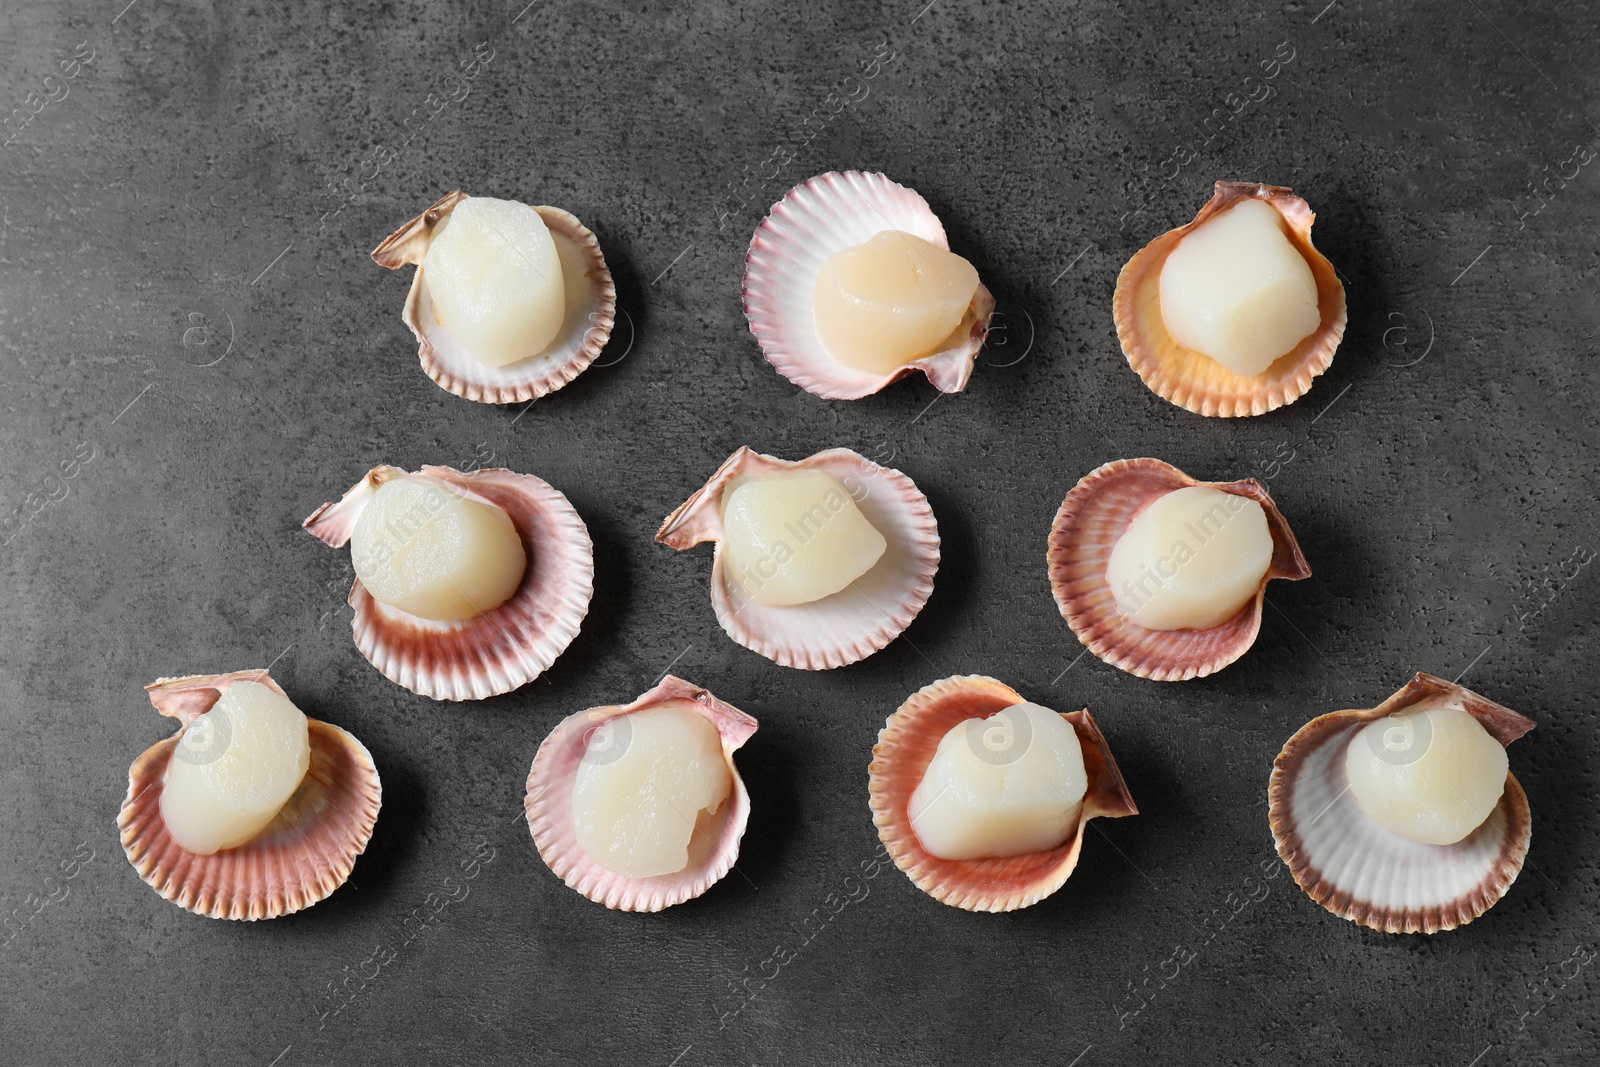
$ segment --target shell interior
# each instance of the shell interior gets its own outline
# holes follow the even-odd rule
[[[909,801],[929,766],[940,739],[952,728],[966,719],[986,717],[1026,699],[998,680],[981,676],[957,676],[934,682],[911,696],[887,721],[874,748],[869,773],[869,801],[880,838],[893,861],[922,890],[943,903],[971,911],[998,912],[1025,908],[1056,892],[1076,868],[1088,820],[1098,817],[1114,818],[1137,814],[1136,806],[1097,723],[1087,709],[1064,715],[1079,735],[1089,782],[1076,832],[1054,850],[1010,857],[952,861],[931,855],[922,846],[910,822]]]
[[[740,842],[749,817],[749,797],[732,757],[757,729],[757,721],[701,688],[669,674],[658,685],[628,705],[592,708],[565,718],[541,743],[529,772],[524,809],[533,839],[545,864],[570,887],[591,900],[615,910],[655,912],[697,897],[727,874],[737,860]],[[732,782],[732,792],[691,843],[689,864],[682,872],[646,878],[631,878],[603,868],[590,857],[577,840],[570,802],[574,782],[591,734],[610,719],[647,708],[686,701],[717,729]]]
[[[1459,703],[1505,745],[1534,727],[1530,720],[1458,685],[1420,672],[1413,681],[1377,708],[1333,712],[1313,720],[1292,736],[1276,759],[1269,789],[1269,819],[1277,850],[1302,889],[1331,913],[1388,933],[1438,932],[1471,922],[1500,899],[1520,872],[1531,839],[1531,817],[1526,796],[1515,777],[1508,774],[1502,799],[1482,825],[1464,840],[1450,845],[1420,844],[1397,835],[1370,821],[1349,793],[1343,758],[1348,745],[1363,725],[1432,697],[1445,697]]]
[[[967,385],[996,302],[980,281],[966,316],[938,350],[883,375],[850,367],[836,361],[821,343],[816,331],[813,307],[815,283],[823,265],[833,255],[889,229],[911,233],[943,249],[949,248],[942,224],[920,195],[876,172],[830,172],[804,181],[785,194],[754,232],[746,261],[742,298],[748,322],[768,361],[784,376],[810,393],[829,399],[855,399],[874,393],[909,373],[922,372],[941,393],[961,392]]]
[[[402,317],[418,340],[420,361],[434,382],[456,395],[479,402],[503,404],[532,400],[561,388],[594,362],[608,341],[615,321],[616,288],[595,235],[574,216],[558,207],[535,206],[553,236],[567,289],[564,327],[555,340],[537,355],[497,368],[474,358],[436,317],[422,264],[434,229],[466,195],[458,191],[450,193],[391,235],[371,253],[374,261],[393,270],[410,264],[416,267]]]
[[[1137,676],[1161,682],[1204,677],[1235,661],[1251,647],[1259,631],[1267,581],[1277,578],[1299,581],[1312,573],[1291,530],[1263,484],[1253,478],[1227,483],[1199,482],[1169,464],[1153,458],[1115,460],[1086,475],[1066,496],[1052,525],[1046,561],[1053,593],[1064,618],[1080,641],[1101,660]],[[1113,547],[1143,507],[1168,492],[1190,486],[1204,486],[1255,499],[1264,508],[1274,546],[1273,557],[1256,596],[1228,621],[1206,630],[1150,630],[1132,624],[1121,614],[1105,575]]]
[[[1130,365],[1150,389],[1168,401],[1200,415],[1223,417],[1258,415],[1293,402],[1309,390],[1315,378],[1328,369],[1344,333],[1347,317],[1344,289],[1332,264],[1311,244],[1311,229],[1315,216],[1305,201],[1287,188],[1254,183],[1218,181],[1212,198],[1190,223],[1157,237],[1132,257],[1119,274],[1112,307],[1121,347]],[[1238,375],[1207,355],[1181,346],[1168,333],[1160,311],[1160,274],[1167,257],[1187,233],[1246,197],[1260,199],[1279,211],[1287,224],[1289,239],[1308,262],[1317,285],[1320,326],[1260,375]]]
[[[160,799],[167,767],[182,737],[182,730],[144,751],[130,767],[128,792],[119,812],[118,824],[124,852],[142,879],[165,898],[190,911],[213,918],[248,920],[269,919],[302,910],[325,898],[347,880],[355,861],[368,844],[381,804],[381,783],[369,752],[354,736],[336,726],[309,718],[311,762],[303,782],[271,824],[248,843],[207,856],[188,852],[172,840],[160,815]],[[283,692],[264,670],[218,675],[163,679],[148,688],[155,708],[187,725],[209,709],[234,680],[257,681]]]
[[[496,505],[507,512],[522,540],[529,563],[521,585],[506,603],[465,621],[426,620],[379,602],[356,579],[350,593],[355,641],[363,654],[384,676],[418,694],[440,700],[476,700],[512,691],[542,674],[577,636],[593,592],[593,548],[585,524],[565,496],[539,478],[502,469],[485,469],[464,473],[443,466],[424,466],[419,473],[441,480],[458,493]],[[392,467],[377,467],[337,502],[323,505],[303,525],[333,547],[342,547],[348,540],[363,507],[382,482],[402,472]]]
[[[731,639],[781,665],[811,670],[830,669],[863,659],[886,646],[908,627],[930,597],[939,559],[939,535],[931,507],[911,479],[899,471],[878,465],[850,449],[829,449],[799,461],[785,461],[742,447],[719,468],[710,480],[664,522],[655,539],[681,551],[707,541],[716,542],[711,573],[711,595],[717,619]],[[727,573],[722,546],[721,496],[736,478],[801,469],[822,470],[836,479],[852,495],[864,516],[889,542],[884,555],[872,569],[840,592],[811,603],[791,606],[770,606],[755,602]]]

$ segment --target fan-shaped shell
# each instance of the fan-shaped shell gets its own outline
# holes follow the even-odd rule
[[[817,335],[814,316],[814,288],[823,264],[837,252],[864,243],[880,232],[897,230],[913,234],[943,249],[950,248],[942,224],[922,196],[876,172],[828,172],[794,186],[773,208],[754,233],[747,256],[742,293],[747,320],[768,361],[788,379],[814,395],[830,399],[857,399],[878,391],[902,377],[921,371],[941,393],[955,393],[966,388],[996,302],[980,282],[966,316],[938,350],[883,375],[848,367],[832,358]]]
[[[884,647],[907,628],[929,598],[939,559],[939,533],[930,505],[911,479],[896,469],[880,466],[848,448],[829,449],[798,461],[785,461],[741,447],[715,473],[709,481],[665,520],[655,540],[681,551],[710,540],[716,543],[711,574],[711,595],[717,619],[731,639],[781,665],[811,670],[829,669],[859,661]],[[862,513],[889,543],[884,555],[870,571],[839,592],[809,604],[773,607],[755,602],[727,575],[722,544],[721,495],[739,478],[801,469],[820,470],[835,478],[851,495]]]
[[[421,364],[431,379],[451,393],[476,402],[504,404],[528,401],[562,388],[596,360],[611,335],[616,311],[616,289],[597,239],[573,214],[551,206],[534,206],[554,238],[566,288],[566,306],[563,329],[544,351],[509,365],[494,367],[476,358],[436,318],[422,263],[436,228],[467,195],[458,190],[449,193],[384,240],[370,255],[378,265],[394,270],[413,264],[416,268],[401,318],[417,337]]]
[[[425,466],[417,473],[439,480],[458,494],[495,505],[507,512],[521,539],[529,562],[521,584],[506,603],[470,619],[455,621],[426,620],[377,601],[357,578],[349,594],[355,640],[363,655],[387,678],[420,695],[440,700],[475,700],[510,692],[542,674],[574,639],[587,612],[593,589],[593,548],[585,524],[565,496],[539,478],[502,469],[485,469],[464,473],[444,466]],[[372,470],[337,502],[322,505],[302,525],[332,548],[346,545],[363,508],[382,482],[405,472],[382,465]]]
[[[1060,611],[1079,640],[1101,660],[1140,677],[1164,682],[1207,676],[1235,661],[1251,647],[1259,631],[1267,582],[1276,578],[1298,580],[1310,576],[1310,569],[1286,520],[1261,482],[1253,478],[1227,483],[1200,482],[1160,459],[1142,458],[1109,462],[1084,477],[1066,496],[1052,526],[1046,560],[1052,589]],[[1228,621],[1206,630],[1150,630],[1132,624],[1121,614],[1105,575],[1113,547],[1139,512],[1157,498],[1173,490],[1193,486],[1203,486],[1251,498],[1264,508],[1274,546],[1273,557],[1256,596]]]
[[[188,725],[205,713],[236,680],[258,682],[283,693],[265,670],[161,679],[147,688],[155,709],[182,722],[184,728],[143,752],[130,767],[128,791],[117,818],[124,853],[143,880],[165,898],[188,910],[212,918],[248,920],[270,919],[311,907],[344,883],[370,838],[381,804],[381,783],[369,752],[353,735],[328,723],[308,718],[311,763],[300,786],[268,826],[246,844],[205,856],[189,852],[172,840],[161,817],[160,803],[167,767]]]
[[[1533,721],[1461,686],[1421,673],[1377,708],[1331,712],[1312,720],[1291,737],[1275,760],[1269,788],[1269,821],[1278,852],[1305,893],[1331,913],[1386,933],[1435,933],[1472,922],[1502,898],[1521,870],[1532,838],[1528,799],[1516,778],[1508,773],[1502,797],[1488,819],[1465,839],[1449,846],[1418,843],[1397,835],[1369,820],[1348,790],[1343,754],[1361,726],[1430,699],[1443,698],[1476,718],[1502,745],[1508,745],[1535,727]]]
[[[545,864],[570,887],[591,900],[615,910],[655,912],[699,896],[734,867],[749,814],[749,797],[732,757],[757,729],[757,721],[701,688],[669,674],[658,685],[628,705],[591,708],[564,719],[541,743],[529,772],[524,808],[533,839]],[[575,778],[594,731],[613,718],[664,705],[688,705],[717,729],[733,787],[729,796],[713,815],[711,824],[696,831],[687,868],[674,874],[634,879],[600,867],[578,843],[570,802]]]
[[[1137,808],[1098,725],[1087,709],[1062,715],[1078,733],[1089,782],[1075,833],[1054,850],[1009,857],[948,861],[924,850],[911,824],[909,804],[946,732],[965,720],[987,717],[1026,699],[996,679],[980,676],[956,676],[937,681],[916,692],[889,717],[874,748],[869,771],[869,801],[879,836],[892,860],[919,888],[941,902],[970,911],[999,912],[1025,908],[1056,892],[1076,868],[1088,820],[1098,817],[1115,818],[1137,814]]]
[[[1132,257],[1120,272],[1114,296],[1114,317],[1121,347],[1130,365],[1152,391],[1170,402],[1201,415],[1223,417],[1258,415],[1293,402],[1309,390],[1315,378],[1328,369],[1343,335],[1347,318],[1344,289],[1332,264],[1312,245],[1311,230],[1315,215],[1304,200],[1289,189],[1257,183],[1217,181],[1213,197],[1191,222],[1157,237]],[[1180,240],[1194,229],[1245,198],[1260,199],[1276,209],[1285,219],[1290,240],[1305,258],[1316,282],[1321,321],[1317,329],[1259,375],[1239,375],[1205,354],[1180,346],[1168,333],[1161,314],[1159,285],[1162,266]]]

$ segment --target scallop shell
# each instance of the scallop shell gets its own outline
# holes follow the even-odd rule
[[[1299,581],[1312,573],[1287,522],[1260,481],[1248,479],[1226,483],[1200,482],[1158,459],[1142,458],[1109,462],[1084,477],[1066,496],[1051,528],[1047,557],[1051,586],[1060,611],[1079,640],[1100,659],[1133,675],[1159,681],[1177,681],[1206,676],[1234,662],[1252,646],[1259,631],[1267,582],[1276,578]],[[1204,486],[1255,499],[1264,509],[1274,545],[1273,557],[1256,596],[1228,621],[1206,630],[1151,631],[1128,622],[1119,610],[1105,575],[1112,550],[1139,510],[1164,493],[1189,486]]]
[[[909,803],[945,733],[962,721],[989,716],[1026,700],[1014,690],[993,678],[974,675],[950,677],[924,686],[888,718],[874,747],[869,772],[869,801],[880,838],[892,860],[918,887],[940,902],[974,912],[1005,912],[1027,907],[1056,892],[1076,868],[1088,820],[1098,817],[1118,818],[1139,813],[1097,722],[1087,709],[1062,715],[1079,735],[1089,783],[1076,832],[1054,850],[1001,858],[947,860],[925,852],[910,822]]]
[[[832,448],[798,461],[785,461],[741,447],[715,473],[709,481],[666,519],[654,539],[680,551],[708,541],[716,542],[711,575],[712,603],[719,622],[731,639],[781,665],[810,670],[830,669],[856,662],[883,648],[907,628],[928,599],[939,560],[939,536],[933,513],[924,495],[905,473],[876,464],[850,449]],[[870,571],[841,591],[809,604],[773,607],[755,602],[725,576],[721,495],[737,477],[802,469],[823,470],[843,485],[867,519],[889,542],[884,555]]]
[[[147,687],[152,703],[160,713],[179,720],[184,728],[143,752],[130,767],[128,791],[117,821],[124,852],[142,879],[165,898],[192,912],[212,918],[244,920],[272,919],[310,907],[344,884],[370,838],[381,804],[381,782],[368,750],[355,737],[339,727],[308,717],[311,762],[301,785],[271,823],[248,843],[207,856],[188,852],[171,839],[160,814],[160,800],[167,766],[189,724],[211,707],[234,681],[255,681],[283,693],[264,669],[226,674],[165,678]]]
[[[585,524],[565,496],[539,478],[502,469],[483,469],[465,473],[444,466],[425,466],[417,473],[438,479],[458,494],[505,509],[521,538],[529,562],[518,590],[504,604],[465,621],[439,621],[421,618],[377,601],[356,578],[349,594],[356,644],[370,663],[392,681],[420,695],[439,700],[474,700],[507,693],[540,676],[574,639],[587,612],[593,588],[593,548]],[[322,505],[302,525],[332,548],[346,545],[370,496],[384,481],[405,472],[379,465],[336,502]]]
[[[887,229],[911,233],[947,250],[949,246],[942,224],[922,196],[878,173],[852,171],[825,173],[794,186],[772,209],[755,231],[747,256],[742,298],[749,325],[767,359],[782,375],[812,394],[829,399],[857,399],[876,392],[905,375],[921,371],[942,394],[964,391],[984,340],[996,301],[980,281],[966,316],[939,350],[882,375],[841,365],[828,353],[815,331],[813,304],[815,283],[823,264],[837,252],[861,244]]]
[[[628,705],[591,708],[564,719],[541,743],[530,769],[524,806],[533,841],[546,865],[569,886],[591,900],[615,910],[655,912],[699,896],[735,866],[749,814],[749,798],[732,756],[758,728],[756,720],[701,688],[669,674],[658,685]],[[633,879],[598,866],[578,842],[569,802],[578,770],[594,731],[611,719],[648,708],[685,702],[717,729],[732,783],[729,801],[718,808],[709,827],[697,827],[688,867],[674,874]]]
[[[1217,181],[1213,197],[1190,223],[1159,236],[1134,255],[1120,272],[1114,296],[1114,317],[1122,349],[1130,365],[1152,391],[1170,402],[1201,415],[1223,417],[1259,415],[1293,402],[1309,390],[1315,378],[1328,369],[1343,335],[1347,319],[1344,289],[1332,264],[1312,246],[1311,229],[1315,216],[1305,201],[1287,188],[1256,183]],[[1238,375],[1210,357],[1180,345],[1167,333],[1160,309],[1159,280],[1166,259],[1184,235],[1246,197],[1263,200],[1279,211],[1288,225],[1290,240],[1305,258],[1316,281],[1321,322],[1316,330],[1259,375]]]
[[[565,325],[556,339],[541,353],[502,367],[490,366],[473,357],[436,317],[422,265],[436,227],[466,195],[459,190],[449,193],[384,240],[370,255],[375,262],[388,269],[417,266],[401,318],[417,337],[421,364],[430,378],[447,391],[475,402],[504,404],[528,401],[560,389],[595,361],[611,335],[616,311],[616,288],[595,235],[572,214],[551,206],[534,206],[554,238],[567,290]]]
[[[1342,756],[1360,726],[1431,698],[1445,698],[1469,713],[1505,746],[1534,728],[1533,721],[1463,687],[1420,672],[1410,683],[1374,709],[1335,711],[1312,720],[1291,737],[1275,760],[1269,788],[1269,821],[1278,852],[1300,887],[1316,902],[1334,914],[1384,933],[1432,933],[1464,925],[1476,919],[1503,897],[1523,866],[1532,834],[1528,799],[1516,778],[1508,773],[1501,800],[1484,824],[1462,841],[1451,845],[1422,844],[1398,836],[1370,821],[1349,794]]]

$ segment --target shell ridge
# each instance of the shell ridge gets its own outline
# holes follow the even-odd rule
[[[379,465],[370,471],[337,501],[325,503],[315,510],[302,524],[303,528],[331,547],[342,548],[347,544],[362,513],[376,491],[384,482],[403,472],[387,465]]]
[[[1091,817],[1119,818],[1138,814],[1138,809],[1101,728],[1087,707],[1079,711],[1064,715],[1089,743],[1087,747],[1095,752],[1098,762],[1095,772],[1095,785],[1085,802],[1093,801],[1095,811]]]
[[[727,483],[761,459],[771,460],[746,446],[742,446],[721,464],[707,481],[665,519],[655,535],[655,541],[681,551],[721,537],[720,496]]]
[[[213,675],[199,675],[161,678],[145,688],[153,707],[164,716],[179,719],[185,726],[210,710],[225,691],[236,681],[249,681],[264,685],[283,696],[283,691],[264,668]]]
[[[378,245],[369,255],[375,263],[388,269],[396,269],[421,262],[432,239],[432,233],[438,222],[449,215],[459,201],[468,198],[458,189],[446,194],[420,214],[403,225]]]

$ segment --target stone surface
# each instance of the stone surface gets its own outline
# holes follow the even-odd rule
[[[3,1059],[20,1064],[809,1063],[1576,1063],[1595,1057],[1596,839],[1592,678],[1597,624],[1595,423],[1598,170],[1592,165],[1595,11],[1582,3],[1254,4],[977,2],[700,5],[548,2],[212,4],[198,0],[32,0],[0,11],[0,101],[14,122],[54,96],[0,151],[0,571],[8,601],[0,620],[0,896]],[[1274,856],[1265,822],[1265,785],[1279,745],[1317,712],[1376,704],[1419,669],[1462,680],[1540,722],[1510,757],[1536,812],[1530,863],[1504,902],[1473,926],[1438,937],[1384,937],[1325,914],[1298,892]],[[597,597],[574,648],[532,686],[478,706],[436,705],[385,682],[355,651],[343,602],[350,562],[299,530],[301,519],[379,462],[505,465],[537,473],[572,497],[597,544]],[[170,730],[140,692],[155,677],[268,665],[300,706],[361,736],[383,771],[384,813],[350,884],[310,911],[262,926],[189,916],[144,887],[121,854],[114,823],[131,759]],[[1060,711],[1091,706],[1116,751],[1143,814],[1094,826],[1079,871],[1055,898],[1013,916],[973,916],[937,905],[892,868],[876,874],[864,769],[883,718],[923,683],[965,671],[991,674]],[[820,676],[777,668],[725,638],[706,598],[709,549],[678,555],[650,540],[660,520],[742,443],[789,458],[844,444],[905,469],[934,503],[945,557],[930,605],[902,639],[864,663]],[[968,392],[943,399],[918,380],[851,404],[801,394],[762,361],[739,309],[742,252],[761,214],[794,182],[835,167],[882,170],[924,193],[1003,306]],[[1218,677],[1178,686],[1141,682],[1084,655],[1050,600],[1043,562],[1046,528],[1068,487],[1102,461],[1157,455],[1202,478],[1262,477],[1297,530],[1316,577],[1274,587],[1258,647]],[[572,710],[633,698],[669,668],[759,717],[763,728],[739,756],[755,805],[740,867],[701,900],[652,917],[609,913],[567,890],[542,866],[519,814],[524,774],[542,736]],[[1219,177],[1293,185],[1318,210],[1317,240],[1347,280],[1351,327],[1332,369],[1298,404],[1255,420],[1207,421],[1144,389],[1118,352],[1109,306],[1117,269],[1150,237],[1193,216]],[[625,319],[599,367],[525,410],[472,405],[429,382],[399,316],[408,278],[373,266],[367,250],[440,194],[455,188],[564,206],[597,231],[617,277]]]

